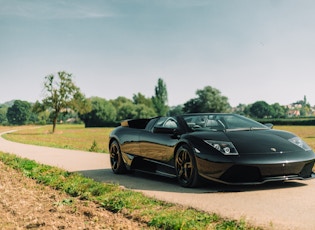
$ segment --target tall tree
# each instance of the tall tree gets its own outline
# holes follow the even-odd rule
[[[302,108],[300,110],[300,115],[302,116],[306,116],[310,114],[311,108],[310,104],[307,102],[306,96],[304,96],[304,98],[301,104],[302,106]]]
[[[207,86],[201,90],[197,90],[196,93],[198,97],[196,98],[191,99],[187,102],[184,105],[183,111],[187,113],[201,112],[228,112],[231,108],[227,97],[223,96],[219,90],[211,87],[212,86]]]
[[[81,110],[81,111],[90,109],[87,101],[84,96],[80,91],[80,90],[74,83],[72,79],[72,74],[63,71],[58,73],[58,79],[52,74],[45,77],[44,86],[45,97],[42,102],[45,107],[51,109],[53,113],[53,126],[52,133],[56,132],[55,131],[58,116],[62,110],[65,110],[70,108],[76,110]]]
[[[22,125],[26,124],[31,114],[31,104],[28,102],[19,100],[15,100],[13,105],[12,106],[8,108],[7,113],[6,115],[9,123],[15,125]]]
[[[168,97],[166,85],[162,79],[160,78],[159,77],[157,86],[155,88],[155,96],[152,97],[152,100],[156,113],[161,116],[165,116],[166,115],[168,111],[168,107],[167,103],[168,101]]]

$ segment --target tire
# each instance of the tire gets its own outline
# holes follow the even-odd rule
[[[198,173],[198,170],[196,166],[195,158],[190,149],[187,145],[183,145],[176,151],[175,160],[175,167],[177,179],[180,185],[184,187],[188,187],[192,188],[193,187],[197,187],[200,183],[200,177]]]
[[[120,148],[120,147],[117,141],[113,141],[110,146],[110,151],[109,149],[110,155],[110,162],[112,170],[115,174],[122,174],[127,172],[127,170],[125,164],[123,160],[122,155]]]

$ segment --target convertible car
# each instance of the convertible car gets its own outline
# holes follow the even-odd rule
[[[135,119],[123,121],[120,126],[111,131],[109,144],[111,168],[115,174],[119,174],[137,170],[170,177],[176,177],[180,185],[184,187],[196,187],[203,179],[229,184],[260,184],[273,181],[301,180],[314,178],[313,168],[315,157],[314,153],[310,147],[298,137],[292,133],[273,129],[271,124],[262,124],[250,119],[236,114],[205,113],[200,114],[188,114],[171,117],[157,117],[146,119]]]

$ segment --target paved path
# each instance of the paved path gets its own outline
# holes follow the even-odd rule
[[[108,154],[103,154],[80,151],[43,147],[28,145],[7,141],[0,137],[0,151],[11,153],[34,160],[38,162],[59,167],[69,171],[76,171],[81,173],[96,180],[106,182],[113,182],[135,190],[140,191],[149,196],[155,197],[159,199],[190,206],[199,209],[210,212],[215,212],[225,217],[239,219],[244,219],[249,222],[263,227],[267,229],[289,229],[306,230],[315,229],[315,180],[311,180],[299,182],[273,183],[264,185],[254,186],[229,186],[214,184],[202,188],[194,189],[182,188],[173,180],[145,174],[115,175],[111,172]]]

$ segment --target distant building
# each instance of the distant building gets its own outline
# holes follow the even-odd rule
[[[296,117],[300,116],[300,110],[294,109],[289,109],[287,113],[288,117]]]

